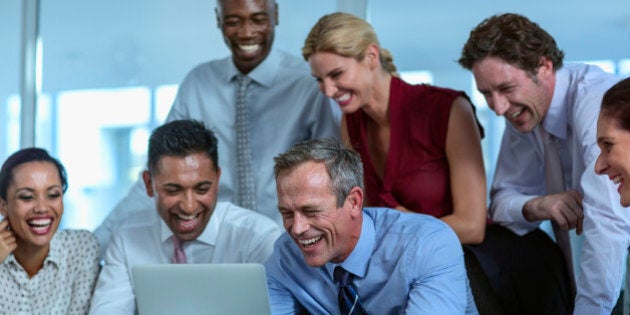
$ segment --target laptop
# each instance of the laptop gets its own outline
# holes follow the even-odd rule
[[[181,314],[193,315],[198,314],[219,314],[224,315],[239,314],[250,314],[271,315],[264,266],[260,264],[153,264],[131,266],[138,314],[142,315]]]

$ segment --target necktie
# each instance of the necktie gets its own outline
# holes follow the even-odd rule
[[[340,266],[336,266],[333,275],[334,279],[339,285],[338,301],[341,314],[344,315],[367,314],[366,313],[360,303],[358,294],[352,283],[353,277],[354,276]]]
[[[253,210],[256,208],[255,199],[256,195],[252,159],[250,132],[249,119],[249,114],[247,106],[247,90],[251,80],[249,77],[241,75],[238,78],[238,87],[236,95],[236,115],[235,119],[236,135],[237,168],[238,180],[238,194],[237,202],[241,207]]]
[[[181,240],[180,240],[175,236],[173,236],[174,252],[172,260],[172,263],[177,264],[186,264],[187,260],[186,255],[183,249]]]
[[[564,179],[562,171],[562,166],[556,143],[551,135],[540,125],[537,129],[541,140],[543,144],[545,163],[545,181],[547,194],[561,193],[565,191],[564,183]],[[552,221],[553,230],[556,241],[562,252],[565,259],[567,270],[569,272],[571,293],[574,297],[576,293],[576,288],[570,239],[568,232],[561,230],[557,224]]]

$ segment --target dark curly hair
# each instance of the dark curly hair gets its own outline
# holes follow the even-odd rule
[[[475,63],[489,56],[498,58],[525,71],[531,75],[535,75],[540,65],[540,60],[543,56],[547,58],[553,63],[554,71],[560,69],[563,64],[564,53],[557,46],[554,38],[537,24],[522,15],[511,13],[507,13],[487,18],[471,31],[469,37],[462,50],[461,58],[457,62],[470,71]]]

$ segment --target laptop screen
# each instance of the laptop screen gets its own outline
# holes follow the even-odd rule
[[[149,314],[153,315],[166,314],[219,314],[223,315],[238,314],[253,314],[270,315],[270,311],[264,266],[260,264],[153,264],[131,266],[138,313],[142,315]]]

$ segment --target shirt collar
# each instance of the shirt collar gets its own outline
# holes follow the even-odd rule
[[[555,74],[556,78],[551,105],[542,123],[545,130],[557,138],[564,140],[566,140],[568,127],[567,124],[567,99],[569,91],[569,72],[564,68],[559,68]]]
[[[333,277],[334,268],[339,265],[341,266],[346,270],[359,278],[365,277],[369,263],[370,258],[374,249],[376,240],[374,222],[372,218],[364,213],[363,214],[363,220],[361,233],[358,241],[355,247],[351,253],[341,264],[329,262],[325,266],[331,278]]]
[[[63,255],[62,251],[63,251],[61,244],[59,244],[60,240],[58,238],[58,232],[56,232],[50,242],[49,252],[44,261],[43,265],[45,266],[49,262],[54,264],[58,267],[62,260]],[[2,264],[8,265],[13,264],[19,266],[21,266],[12,252],[5,260]]]
[[[281,68],[281,60],[279,52],[278,52],[272,48],[266,58],[246,76],[250,77],[256,83],[266,87],[269,87],[273,85],[278,73],[277,69]],[[241,74],[232,61],[231,57],[229,57],[229,65],[226,72],[228,76],[228,81],[232,82]]]
[[[217,202],[216,206],[205,229],[195,241],[203,243],[214,246],[216,243],[219,230],[222,221],[225,214],[225,207],[223,202]],[[162,243],[169,241],[172,236],[174,235],[170,229],[162,219],[160,219],[160,238]]]

